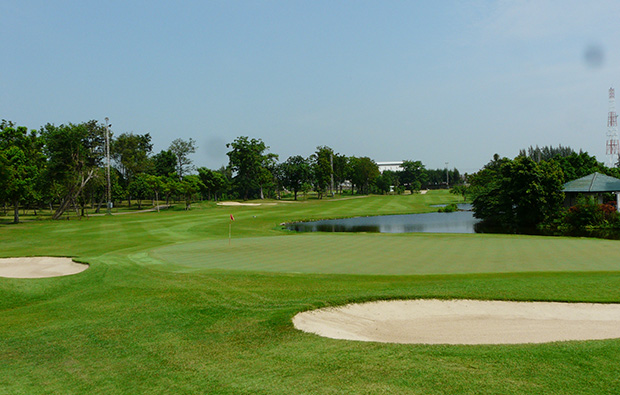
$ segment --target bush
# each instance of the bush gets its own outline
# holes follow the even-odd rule
[[[564,218],[564,222],[571,231],[582,231],[593,228],[614,228],[620,226],[620,216],[615,207],[611,204],[598,204],[593,198],[585,197],[580,197],[577,204],[569,209]]]
[[[421,187],[421,183],[418,181],[413,181],[410,185],[410,189],[412,194],[417,193],[420,191]]]
[[[439,212],[447,213],[451,212],[455,212],[459,210],[457,205],[453,203],[454,204],[450,204],[444,207],[439,208],[438,211]]]

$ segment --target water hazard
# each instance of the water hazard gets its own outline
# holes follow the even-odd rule
[[[473,217],[473,211],[458,211],[449,213],[433,213],[364,217],[315,221],[294,223],[287,225],[287,229],[302,232],[362,232],[385,233],[412,233],[416,232],[433,233],[475,233],[475,226],[480,220]],[[459,205],[459,209],[469,209],[471,205]]]

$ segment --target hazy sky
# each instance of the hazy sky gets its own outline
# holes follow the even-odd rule
[[[0,1],[0,117],[37,130],[47,122],[57,124],[109,117],[113,132],[151,133],[155,152],[166,149],[174,138],[195,138],[199,147],[194,157],[195,165],[216,168],[227,163],[225,144],[240,136],[260,137],[282,161],[293,155],[309,156],[318,145],[327,145],[344,155],[369,156],[377,161],[410,159],[422,161],[428,168],[456,167],[462,172],[474,172],[490,160],[494,153],[511,157],[530,145],[562,145],[585,150],[604,162],[609,86],[620,88],[620,0],[448,1],[268,1]]]

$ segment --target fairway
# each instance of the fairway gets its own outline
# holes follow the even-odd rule
[[[45,221],[0,226],[1,257],[34,256],[67,256],[90,265],[89,270],[70,276],[36,279],[0,278],[0,394],[64,394],[208,393],[213,394],[386,394],[478,394],[614,393],[620,384],[620,339],[513,345],[422,345],[363,342],[329,339],[295,330],[291,321],[298,312],[359,302],[401,299],[457,299],[565,302],[620,303],[619,242],[604,240],[499,235],[383,234],[295,234],[281,229],[280,223],[293,220],[433,211],[430,204],[456,202],[455,196],[440,191],[418,196],[374,196],[360,199],[330,200],[255,206],[217,206],[212,203],[195,204],[192,211],[177,210],[59,222]],[[230,213],[234,215],[233,236],[229,246],[228,231]]]

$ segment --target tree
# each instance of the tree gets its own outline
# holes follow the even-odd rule
[[[550,160],[550,162],[554,162],[561,168],[567,182],[586,176],[595,172],[598,172],[607,174],[610,170],[605,167],[603,163],[598,162],[594,156],[590,156],[587,152],[581,152],[578,154],[573,152],[573,153],[567,156],[561,156],[557,155]]]
[[[528,147],[527,151],[523,149],[519,151],[519,156],[525,156],[529,158],[538,163],[542,161],[548,161],[556,157],[567,157],[577,153],[571,148],[560,145],[557,147],[549,146],[545,146],[540,149],[537,145],[535,148],[532,146]],[[580,150],[580,154],[582,153]]]
[[[13,124],[3,120],[0,126],[0,185],[0,197],[6,199],[14,206],[14,223],[19,223],[19,202],[33,197],[36,193],[36,184],[44,165],[44,159],[42,153],[41,140],[35,131],[28,132],[26,127],[12,128]]]
[[[276,198],[277,199],[281,199],[281,192],[284,188],[284,172],[283,163],[276,163],[269,169],[272,175]]]
[[[426,187],[439,187],[444,186],[448,187],[462,184],[463,180],[459,171],[455,168],[451,170],[446,168],[441,169],[426,169],[426,181],[422,185]]]
[[[330,187],[333,173],[332,170],[332,165],[333,151],[330,147],[324,146],[318,146],[316,152],[310,157],[313,177],[315,188],[319,199],[321,199],[326,190]]]
[[[355,157],[351,157],[350,160],[349,176],[348,176],[352,183],[357,189],[358,193],[365,194],[369,194],[371,186],[380,174],[377,164],[371,159],[367,157],[363,157],[359,158]]]
[[[149,187],[154,194],[153,206],[157,206],[157,210],[159,213],[159,193],[164,189],[164,184],[163,177],[155,175],[149,175],[145,175],[145,179]]]
[[[450,193],[457,195],[461,195],[462,196],[464,201],[466,201],[468,192],[468,187],[464,185],[455,185],[457,186],[453,186],[450,190]]]
[[[111,192],[111,196],[112,202],[116,202],[121,201],[127,196],[126,188],[122,186],[120,181],[121,177],[120,173],[116,168],[111,168],[110,170]]]
[[[96,213],[100,213],[100,208],[106,198],[107,185],[106,178],[106,171],[104,167],[100,167],[96,169],[95,174],[87,185],[83,188],[78,200],[80,207],[82,217],[86,214],[86,207],[89,203],[93,208],[96,199],[97,203]]]
[[[72,124],[56,126],[48,124],[41,129],[41,135],[45,144],[44,151],[48,159],[47,166],[49,179],[53,180],[57,185],[60,196],[60,204],[52,217],[57,220],[76,200],[81,193],[83,189],[96,173],[96,169],[101,165],[104,156],[105,138],[106,128],[92,120],[78,125]]]
[[[244,200],[247,200],[251,195],[262,191],[262,186],[265,181],[266,162],[273,160],[274,156],[268,156],[263,153],[269,148],[261,139],[250,139],[244,135],[225,145],[231,149],[227,154],[229,158],[229,166],[235,175],[233,178],[234,183]]]
[[[141,135],[130,133],[123,133],[113,140],[111,145],[112,157],[116,162],[118,169],[123,176],[124,184],[127,189],[129,206],[131,206],[131,201],[136,187],[131,187],[134,177],[141,173],[147,172],[152,163],[148,158],[152,150],[151,137],[148,133]]]
[[[218,198],[218,193],[222,193],[226,189],[228,182],[226,178],[222,173],[202,167],[198,169],[198,175],[201,181],[203,186],[203,190],[207,195],[209,201],[213,197],[217,202]]]
[[[504,158],[500,159],[496,154],[493,160],[479,172],[472,177],[471,188],[474,196],[473,203],[474,216],[489,224],[510,232],[527,231],[555,217],[561,212],[564,196],[562,191],[563,179],[563,172],[555,162],[542,162],[538,164],[529,158],[521,156],[511,160]]]
[[[116,162],[121,173],[129,184],[133,177],[139,173],[146,172],[150,166],[149,156],[152,150],[151,137],[149,133],[143,135],[139,135],[131,133],[123,133],[113,140],[111,147],[111,156]]]
[[[138,211],[142,208],[141,204],[142,200],[147,199],[152,189],[146,174],[137,174],[128,186],[129,193],[137,200],[138,204]]]
[[[276,186],[277,185],[276,174],[278,155],[270,153],[263,155],[263,159],[261,164],[260,169],[258,180],[259,187],[260,193],[260,199],[264,199],[264,190],[267,189],[269,195],[273,197],[272,193]]]
[[[511,161],[505,157],[500,159],[499,155],[495,154],[492,160],[479,171],[473,175],[470,180],[470,187],[473,197],[472,203],[475,217],[481,219],[491,225],[502,224],[505,219],[511,220],[513,205],[506,197],[499,196],[503,193],[502,188],[502,168]]]
[[[165,195],[166,199],[166,205],[169,205],[170,197],[176,196],[179,192],[181,188],[180,183],[176,177],[168,177],[163,180],[163,191]]]
[[[390,192],[393,186],[397,190],[399,185],[398,175],[395,171],[385,170],[376,180],[375,185],[379,193],[386,194]]]
[[[192,170],[192,165],[193,161],[189,157],[189,155],[195,153],[196,147],[196,142],[191,138],[187,141],[178,138],[173,140],[169,148],[169,150],[175,155],[176,159],[176,171],[180,181],[184,175]]]
[[[399,174],[400,178],[400,182],[404,185],[408,187],[412,192],[417,191],[421,188],[421,185],[426,184],[427,178],[426,170],[424,165],[421,161],[405,160],[401,165],[402,170]]]
[[[213,188],[214,200],[220,200],[223,193],[229,189],[230,185],[230,181],[223,172],[215,171],[213,174]]]
[[[152,157],[153,166],[153,171],[155,175],[165,177],[169,177],[177,171],[177,157],[172,151],[168,150],[162,150],[157,154]]]
[[[304,185],[310,181],[311,173],[311,167],[307,160],[300,155],[296,155],[288,158],[282,165],[283,182],[283,186],[288,189],[293,191],[294,195],[294,200],[297,200],[297,195],[299,191],[302,191]]]
[[[189,175],[184,177],[180,183],[179,190],[184,197],[186,204],[185,210],[190,210],[193,196],[201,190],[204,187],[198,175]]]
[[[335,154],[333,158],[333,168],[334,180],[342,196],[342,187],[343,183],[347,180],[347,176],[350,172],[348,170],[349,164],[349,158],[344,155],[340,154]]]

